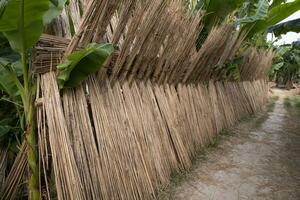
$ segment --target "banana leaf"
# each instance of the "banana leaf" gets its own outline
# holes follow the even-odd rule
[[[17,64],[18,65],[10,63],[6,60],[2,58],[0,58],[0,90],[9,95],[10,98],[16,100],[18,99],[20,94],[17,85],[19,81],[18,80],[18,72],[14,69],[16,68],[20,68],[20,66],[21,65]]]
[[[273,34],[277,37],[288,32],[294,32],[299,33],[300,31],[300,18],[298,19],[292,20],[282,23],[276,25],[269,28],[268,31],[270,33],[275,33]]]
[[[60,0],[58,6],[55,6],[52,1],[48,0],[4,0],[0,7],[1,14],[0,17],[0,32],[8,39],[11,46],[15,51],[20,52],[22,48],[25,49],[32,47],[38,40],[42,32],[44,24],[49,22],[58,15],[59,15],[63,7],[65,0]]]
[[[208,31],[215,25],[224,21],[225,18],[231,13],[243,5],[244,1],[242,0],[199,0],[196,9],[201,9],[205,11],[206,13],[204,20],[205,27]]]
[[[236,20],[238,24],[249,23],[255,22],[261,20],[266,19],[268,15],[269,6],[269,2],[266,0],[259,0],[258,2],[254,4],[254,11],[253,15],[247,16],[245,16]]]
[[[250,30],[247,36],[249,38],[251,38],[254,34],[259,33],[261,33],[267,31],[268,27],[270,27],[280,22],[299,10],[300,10],[300,0],[295,0],[295,1],[287,3],[282,4],[278,4],[277,6],[272,7],[269,11],[268,17],[266,19],[257,21],[247,24],[243,29]]]
[[[60,89],[67,88],[72,88],[77,86],[91,74],[97,72],[105,61],[110,56],[114,49],[111,44],[106,44],[102,45],[93,43],[86,48],[79,51],[75,52],[68,56],[65,62],[57,66],[59,72],[57,77],[58,83]]]
[[[271,3],[271,8],[272,8],[279,5],[283,3],[286,3],[286,0],[273,0],[272,5]]]

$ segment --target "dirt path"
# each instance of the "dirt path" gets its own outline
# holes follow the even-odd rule
[[[281,92],[276,91],[279,97],[275,104],[273,109],[263,119],[257,118],[247,122],[243,122],[233,129],[234,135],[221,140],[219,146],[207,155],[207,159],[200,161],[196,169],[192,171],[188,179],[173,189],[168,199],[187,200],[269,200],[300,200],[300,117],[291,111],[286,109],[283,103],[285,94]]]

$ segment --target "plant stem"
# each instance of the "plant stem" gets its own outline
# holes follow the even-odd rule
[[[39,186],[39,180],[38,159],[38,155],[36,146],[36,139],[34,123],[34,107],[32,102],[33,96],[32,85],[29,80],[31,78],[28,72],[27,60],[26,51],[25,35],[24,20],[25,15],[24,10],[24,1],[26,0],[21,0],[20,12],[21,12],[20,26],[21,36],[21,43],[22,41],[21,50],[22,68],[24,83],[24,96],[22,99],[24,105],[25,121],[25,136],[29,146],[27,154],[28,158],[29,172],[28,188],[29,192],[29,199],[36,200],[40,199]]]

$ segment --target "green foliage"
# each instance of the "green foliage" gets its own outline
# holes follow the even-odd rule
[[[6,96],[7,96],[7,100],[16,105],[22,104],[22,99],[20,98],[25,96],[24,90],[21,84],[20,79],[22,79],[21,64],[20,59],[20,55],[16,53],[8,46],[3,46],[0,50],[0,92]]]
[[[286,0],[273,0],[273,2],[271,6],[271,8],[275,7],[283,3],[286,3]]]
[[[37,41],[41,35],[44,24],[48,23],[55,17],[60,14],[66,0],[2,0],[0,6],[1,11],[0,20],[0,89],[5,93],[9,95],[10,100],[16,104],[20,104],[19,99],[21,96],[24,109],[31,113],[30,109],[29,109],[33,93],[30,88],[35,84],[31,84],[31,77],[28,73],[28,69],[30,65],[27,61],[27,49],[32,47]],[[15,53],[12,49],[13,49],[19,53]],[[24,84],[20,83],[24,79]],[[22,62],[21,59],[20,53],[22,56]]]
[[[101,45],[93,43],[86,48],[69,55],[65,62],[57,66],[57,68],[59,71],[58,78],[57,76],[59,87],[60,89],[65,88],[76,87],[91,74],[97,72],[102,65],[111,54],[114,48],[111,44],[107,44]]]
[[[17,53],[12,50],[7,39],[0,33],[0,64],[3,65],[1,66],[10,64],[16,71],[17,75],[20,76],[22,75],[21,62],[21,58],[20,54]]]
[[[48,9],[49,5],[47,0],[32,0],[29,4],[28,1],[9,0],[2,15],[0,21],[0,30],[8,39],[12,48],[17,51],[21,52],[21,45],[25,45],[25,49],[26,48],[32,47],[39,38],[43,28],[43,23],[42,19],[44,15]],[[22,5],[25,8],[21,11],[19,10]],[[24,34],[20,29],[20,28],[24,28]],[[22,37],[25,44],[22,44]]]
[[[204,26],[200,34],[199,35],[196,46],[197,50],[199,50],[206,39],[213,26],[220,24],[225,20],[227,16],[235,11],[235,10],[243,5],[243,0],[198,0],[195,10],[201,10],[205,12],[206,13],[203,18],[202,22]]]
[[[6,119],[2,119],[0,122],[0,144],[3,143],[6,139],[7,141],[8,134],[12,129],[13,128],[9,125],[8,125],[9,123],[7,117]]]
[[[21,137],[22,129],[21,119],[23,114],[21,112],[22,109],[20,105],[21,101],[20,92],[16,84],[20,84],[19,80],[22,74],[21,72],[20,55],[16,53],[9,47],[8,42],[5,38],[0,39],[1,43],[0,54],[0,144],[5,144],[7,147],[8,143],[15,143],[14,140]]]
[[[269,76],[271,80],[275,78],[278,85],[286,85],[287,83],[291,83],[297,81],[300,77],[300,48],[296,45],[291,44],[293,45],[289,45],[279,46],[276,50],[276,55],[274,59],[274,63],[269,73]]]
[[[297,108],[299,112],[300,110],[300,95],[294,95],[296,96],[288,97],[286,98],[284,102],[285,106],[288,107],[293,108]]]
[[[26,132],[26,141],[31,148],[28,149],[27,159],[29,168],[28,191],[29,199],[35,200],[40,199],[38,177],[39,177],[37,144],[36,140],[34,115],[35,109],[32,102],[34,98],[35,86],[35,82],[31,74],[31,64],[27,54],[39,39],[44,25],[48,23],[60,13],[66,0],[0,0],[0,35],[6,37],[12,49],[21,55],[22,77],[18,77],[18,72],[17,68],[18,64],[11,61],[11,55],[2,55],[0,67],[0,89],[1,98],[0,107],[9,108],[5,105],[9,102],[16,109],[6,112],[0,110],[1,114],[0,129],[0,142],[9,141],[9,138],[16,135],[17,131],[23,129],[20,133]],[[1,41],[0,45],[5,46],[7,42],[0,37]],[[18,119],[16,124],[15,118]],[[12,144],[16,144],[13,140]]]
[[[218,71],[219,77],[221,80],[230,81],[238,81],[240,80],[240,76],[239,65],[241,65],[243,60],[243,57],[237,57],[233,59],[226,62],[222,65],[217,65],[215,68],[215,69],[217,73]]]
[[[281,36],[279,35],[286,34],[288,32],[295,32],[299,33],[300,31],[300,18],[298,19],[297,19],[289,21],[273,26],[268,29],[268,32],[273,32],[276,37]]]
[[[269,75],[270,79],[272,80],[275,76],[278,71],[284,66],[284,62],[282,62],[274,64],[270,70]]]
[[[267,34],[265,33],[259,33],[261,34],[256,34],[252,36],[252,37],[245,40],[243,44],[245,49],[247,47],[252,47],[254,46],[258,48],[267,49],[272,48],[272,42],[267,41]]]
[[[75,28],[73,20],[69,12],[67,13],[70,30],[70,33],[72,37],[74,36],[76,31],[75,32]]]
[[[47,0],[1,0],[6,2],[3,7],[0,18],[0,32],[8,39],[11,46],[14,50],[20,52],[23,45],[24,49],[30,48],[36,43],[40,36],[42,32],[44,24],[49,22],[60,13],[63,7],[64,1],[60,1],[59,7],[56,7],[51,1]]]
[[[15,83],[15,79],[18,79],[16,69],[16,67],[21,67],[18,65],[11,65],[19,58],[17,57],[14,59],[8,56],[7,59],[0,58],[0,145],[3,144],[8,145],[8,143],[14,140],[16,135],[20,137],[22,128],[20,121],[21,116],[20,109],[19,103],[21,103],[20,93]],[[7,53],[5,48],[0,50],[0,55]]]
[[[214,25],[220,24],[225,20],[227,16],[231,15],[236,17],[236,24],[241,27],[244,31],[248,32],[247,39],[251,39],[254,35],[259,34],[263,34],[269,27],[273,26],[286,18],[292,14],[300,9],[300,0],[296,0],[292,2],[286,3],[286,0],[273,0],[270,6],[270,0],[198,0],[197,4],[195,8],[197,10],[201,9],[206,12],[203,20],[204,26],[203,30],[199,37],[201,37],[204,33],[208,33]]]
[[[1,58],[0,61],[0,90],[1,90],[9,95],[9,96],[12,100],[16,100],[20,94],[16,83],[16,79],[18,79],[17,74],[15,70],[11,65],[11,63],[3,64],[4,62],[1,61]]]
[[[49,7],[45,14],[43,16],[43,23],[44,25],[48,24],[55,18],[59,15],[64,8],[65,4],[66,4],[67,0],[49,0]]]
[[[267,0],[259,0],[258,2],[254,4],[254,7],[252,12],[248,12],[245,16],[236,20],[236,21],[238,24],[249,23],[255,22],[259,20],[263,20],[267,18],[268,15],[269,3]],[[250,3],[251,2],[247,2],[249,6]]]
[[[0,48],[0,92],[3,94],[7,95],[10,101],[15,103],[17,104],[21,103],[20,94],[20,92],[18,88],[18,84],[20,84],[19,78],[20,80],[22,76],[20,57],[20,55],[19,54],[14,52],[9,46],[8,42],[4,37],[0,39],[1,43]]]
[[[8,146],[8,144],[12,142],[13,144],[15,139],[19,140],[21,138],[22,134],[22,129],[20,125],[19,115],[18,117],[16,111],[12,104],[3,100],[3,95],[0,101],[0,145],[3,145]]]
[[[244,29],[249,30],[248,38],[251,38],[254,34],[261,33],[265,32],[268,28],[278,23],[300,9],[300,0],[295,0],[295,1],[287,3],[281,4],[276,4],[276,6],[272,6],[269,10],[267,18],[250,23],[245,26]]]
[[[215,25],[223,22],[229,14],[233,13],[236,9],[241,7],[245,1],[241,0],[200,0],[199,2],[198,0],[198,4],[196,7],[197,9],[201,9],[205,11],[206,12],[206,16],[204,18],[204,24],[206,29],[209,30]]]
[[[1,17],[5,9],[6,3],[7,5],[7,0],[4,0],[0,1],[0,17]]]

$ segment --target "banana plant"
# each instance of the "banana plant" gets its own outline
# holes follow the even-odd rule
[[[40,199],[39,186],[38,152],[37,151],[37,141],[35,131],[35,123],[34,119],[35,115],[35,110],[33,102],[35,93],[36,84],[32,74],[32,69],[30,56],[31,54],[31,49],[39,39],[40,36],[43,30],[44,25],[52,21],[61,11],[66,0],[60,0],[56,1],[50,0],[1,0],[0,7],[0,31],[7,39],[12,49],[20,55],[21,61],[22,77],[23,81],[17,78],[17,72],[11,68],[7,67],[9,65],[2,66],[2,70],[10,76],[13,77],[13,83],[21,99],[24,115],[24,137],[29,146],[28,154],[29,174],[28,186],[29,194],[29,199],[34,199],[32,200]]]
[[[250,38],[254,35],[266,32],[269,27],[273,26],[291,15],[299,10],[300,10],[300,0],[294,0],[293,2],[283,3],[286,1],[274,1],[269,8],[267,16],[265,18],[256,20],[250,23],[245,24],[244,29],[245,30],[249,30],[247,37]]]
[[[292,83],[299,80],[300,76],[300,47],[295,42],[294,44],[288,45],[283,45],[276,48],[276,55],[274,59],[274,63],[269,73],[269,76],[271,80],[275,80],[278,86],[279,85],[283,85],[287,88],[289,89],[292,87]]]
[[[204,31],[209,32],[214,25],[222,23],[228,15],[234,15],[238,18],[236,19],[237,24],[242,26],[245,31],[249,32],[247,37],[250,38],[254,35],[262,33],[266,31],[269,27],[273,26],[286,18],[292,14],[300,9],[300,0],[295,0],[291,2],[286,2],[286,0],[272,0],[274,1],[266,0],[198,0],[195,10],[203,10],[206,14],[203,20],[204,26]]]

